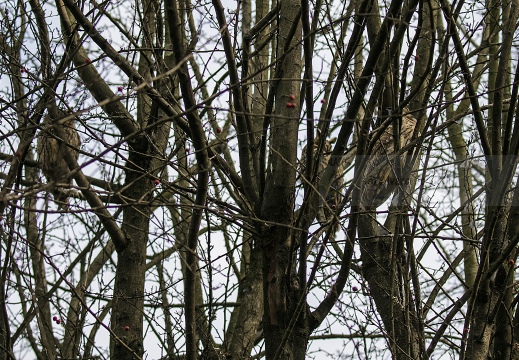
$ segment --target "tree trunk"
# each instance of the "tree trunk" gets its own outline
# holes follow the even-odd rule
[[[111,360],[136,359],[135,354],[141,357],[144,353],[143,342],[143,324],[144,288],[146,265],[146,248],[149,230],[150,205],[134,205],[124,208],[122,230],[128,240],[128,246],[117,251],[118,259],[114,288],[112,317],[111,318],[111,328],[117,338],[112,337],[111,342],[112,353]],[[146,154],[147,148],[130,151],[125,186],[129,187],[124,195],[133,202],[146,202],[149,198],[153,185],[152,181],[141,169],[149,169],[150,159]],[[128,346],[122,346],[121,341]]]
[[[232,314],[226,340],[224,346],[228,354],[228,358],[237,360],[247,358],[250,354],[259,334],[263,312],[263,298],[257,294],[263,294],[263,281],[262,277],[263,261],[263,255],[259,246],[251,251],[251,255],[250,262],[244,272],[246,274],[244,279],[239,283],[238,298],[240,301],[240,306],[235,309]]]
[[[406,294],[399,269],[405,269],[402,263],[402,257],[398,255],[399,251],[394,251],[404,245],[393,243],[397,241],[403,241],[402,237],[391,235],[381,228],[377,229],[376,221],[369,213],[365,215],[360,215],[358,228],[363,274],[369,284],[370,294],[374,300],[378,311],[382,319],[385,330],[388,334],[389,347],[394,359],[419,359],[419,345],[420,337],[416,325],[420,319],[413,318],[412,304]]]
[[[309,335],[304,327],[298,321],[293,329],[289,328],[293,316],[304,318],[304,310],[299,313],[295,313],[300,296],[293,264],[291,239],[293,234],[289,229],[293,222],[294,196],[296,175],[295,168],[297,151],[299,99],[294,99],[295,107],[290,107],[286,104],[291,101],[290,95],[299,93],[300,83],[291,79],[299,79],[301,75],[301,45],[300,2],[293,0],[281,2],[279,21],[279,33],[276,58],[276,73],[282,72],[284,79],[277,84],[274,116],[271,121],[270,151],[267,177],[264,193],[269,195],[264,200],[261,210],[262,218],[276,224],[267,227],[263,232],[261,239],[264,253],[264,320],[263,325],[267,360],[274,359],[279,352],[278,359],[304,359]],[[291,49],[286,53],[286,49]]]

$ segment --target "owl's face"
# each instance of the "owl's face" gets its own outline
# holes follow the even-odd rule
[[[328,140],[326,140],[323,147],[322,153],[324,156],[329,155],[329,154],[332,150],[332,143]],[[314,154],[318,154],[317,153],[319,146],[319,138],[316,138],[314,142],[313,148]]]

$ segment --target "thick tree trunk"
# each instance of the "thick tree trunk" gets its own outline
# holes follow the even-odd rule
[[[480,285],[474,302],[474,310],[471,323],[467,349],[464,359],[477,360],[481,360],[488,359],[490,346],[493,333],[495,329],[495,324],[489,316],[489,309],[493,309],[496,305],[498,294],[493,287],[489,279],[485,279]]]
[[[224,343],[224,347],[229,355],[228,358],[237,360],[247,358],[250,354],[259,334],[261,323],[263,316],[263,298],[257,294],[263,294],[263,280],[262,276],[263,262],[263,255],[260,248],[258,247],[252,250],[250,258],[250,262],[244,272],[246,274],[244,278],[240,283],[238,292],[238,299],[240,299],[240,306],[235,309],[231,317],[227,338]]]
[[[264,234],[265,253],[264,280],[264,305],[265,310],[263,328],[266,347],[266,360],[277,359],[304,360],[309,336],[309,327],[306,321],[307,306],[297,282],[297,274],[286,265],[291,264],[291,248],[288,241],[288,232],[286,227],[276,225]]]
[[[513,277],[506,277],[505,284],[504,295],[499,305],[499,309],[496,318],[496,328],[495,339],[493,345],[493,354],[495,359],[509,359],[512,351],[512,315],[514,297],[512,289],[513,289]],[[513,266],[508,265],[507,267],[509,271],[513,271]]]
[[[403,240],[389,235],[382,229],[378,229],[375,221],[368,211],[368,215],[360,215],[358,228],[363,274],[369,284],[370,294],[373,298],[384,325],[393,359],[419,359],[419,333],[416,326],[418,319],[413,319],[413,311],[409,311],[413,305],[409,304],[409,300],[403,288],[408,285],[403,284],[398,268],[402,259],[394,252],[399,246],[393,242]]]
[[[7,312],[7,308],[5,302],[5,287],[3,283],[2,285],[0,297],[0,336],[0,360],[5,360],[12,359],[13,357],[10,329],[9,328],[9,322]]]
[[[507,278],[508,274],[507,265],[502,265],[491,277],[483,275],[477,288],[473,302],[473,311],[470,315],[470,331],[465,359],[478,360],[486,360],[491,352],[492,342],[494,338],[496,329],[496,315],[499,308],[507,305],[503,302],[503,294],[506,290]],[[487,206],[487,212],[486,229],[488,229],[493,222],[491,218],[495,217],[495,224],[491,230],[487,230],[487,232],[492,231],[492,235],[486,234],[482,244],[483,250],[481,256],[481,263],[483,274],[488,270],[489,265],[493,263],[500,255],[507,242],[505,233],[506,213],[505,207],[493,206]]]
[[[294,271],[291,239],[292,235],[290,228],[293,223],[294,211],[294,200],[296,173],[295,169],[297,149],[299,108],[286,105],[291,101],[295,104],[299,104],[299,99],[291,99],[290,95],[299,93],[300,83],[291,79],[299,79],[301,75],[301,41],[300,2],[293,0],[281,2],[279,21],[279,33],[276,58],[278,59],[276,73],[282,73],[282,77],[289,80],[281,80],[277,85],[275,112],[271,122],[270,152],[267,178],[264,193],[269,195],[264,200],[261,209],[262,218],[276,224],[264,230],[261,240],[264,252],[264,320],[263,325],[267,360],[274,359],[278,354],[278,359],[304,359],[309,334],[298,322],[290,329],[291,320],[295,316],[304,318],[305,308],[299,313],[295,313],[301,295],[297,282],[297,277]],[[287,54],[284,49],[290,49]]]
[[[143,324],[144,288],[146,265],[146,248],[149,230],[150,206],[146,205],[132,205],[124,208],[122,229],[128,240],[128,246],[117,251],[118,257],[113,299],[113,310],[111,320],[111,329],[119,339],[111,338],[111,360],[127,360],[136,358],[135,354],[142,357],[144,352],[143,343]],[[129,169],[126,175],[126,185],[128,189],[124,195],[131,201],[138,202],[146,201],[149,197],[153,186],[151,178],[145,175],[141,169],[148,169],[150,162],[149,157],[145,155],[147,150],[141,148],[142,152],[136,151],[130,152],[128,164]]]

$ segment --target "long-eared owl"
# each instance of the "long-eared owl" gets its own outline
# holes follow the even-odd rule
[[[77,161],[81,142],[79,135],[76,129],[75,118],[71,118],[63,121],[64,115],[60,110],[60,118],[54,120],[49,116],[44,117],[43,127],[38,136],[37,143],[37,149],[38,161],[43,174],[48,182],[55,182],[54,186],[52,190],[55,202],[59,209],[67,209],[72,185],[72,178],[67,164],[60,149],[60,142],[64,141]],[[65,137],[62,139],[57,135],[56,127],[60,128]]]
[[[365,167],[361,188],[361,205],[371,207],[378,207],[386,201],[396,189],[400,183],[397,177],[395,166],[395,161],[399,160],[401,165],[404,165],[405,154],[396,156],[393,135],[393,126],[389,125],[374,145]],[[410,143],[416,124],[416,120],[409,112],[406,107],[402,114],[402,119],[400,133],[400,149]]]

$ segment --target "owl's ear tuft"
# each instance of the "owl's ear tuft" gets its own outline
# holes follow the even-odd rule
[[[315,136],[314,141],[316,143],[318,143],[321,136],[321,130],[317,127]]]

